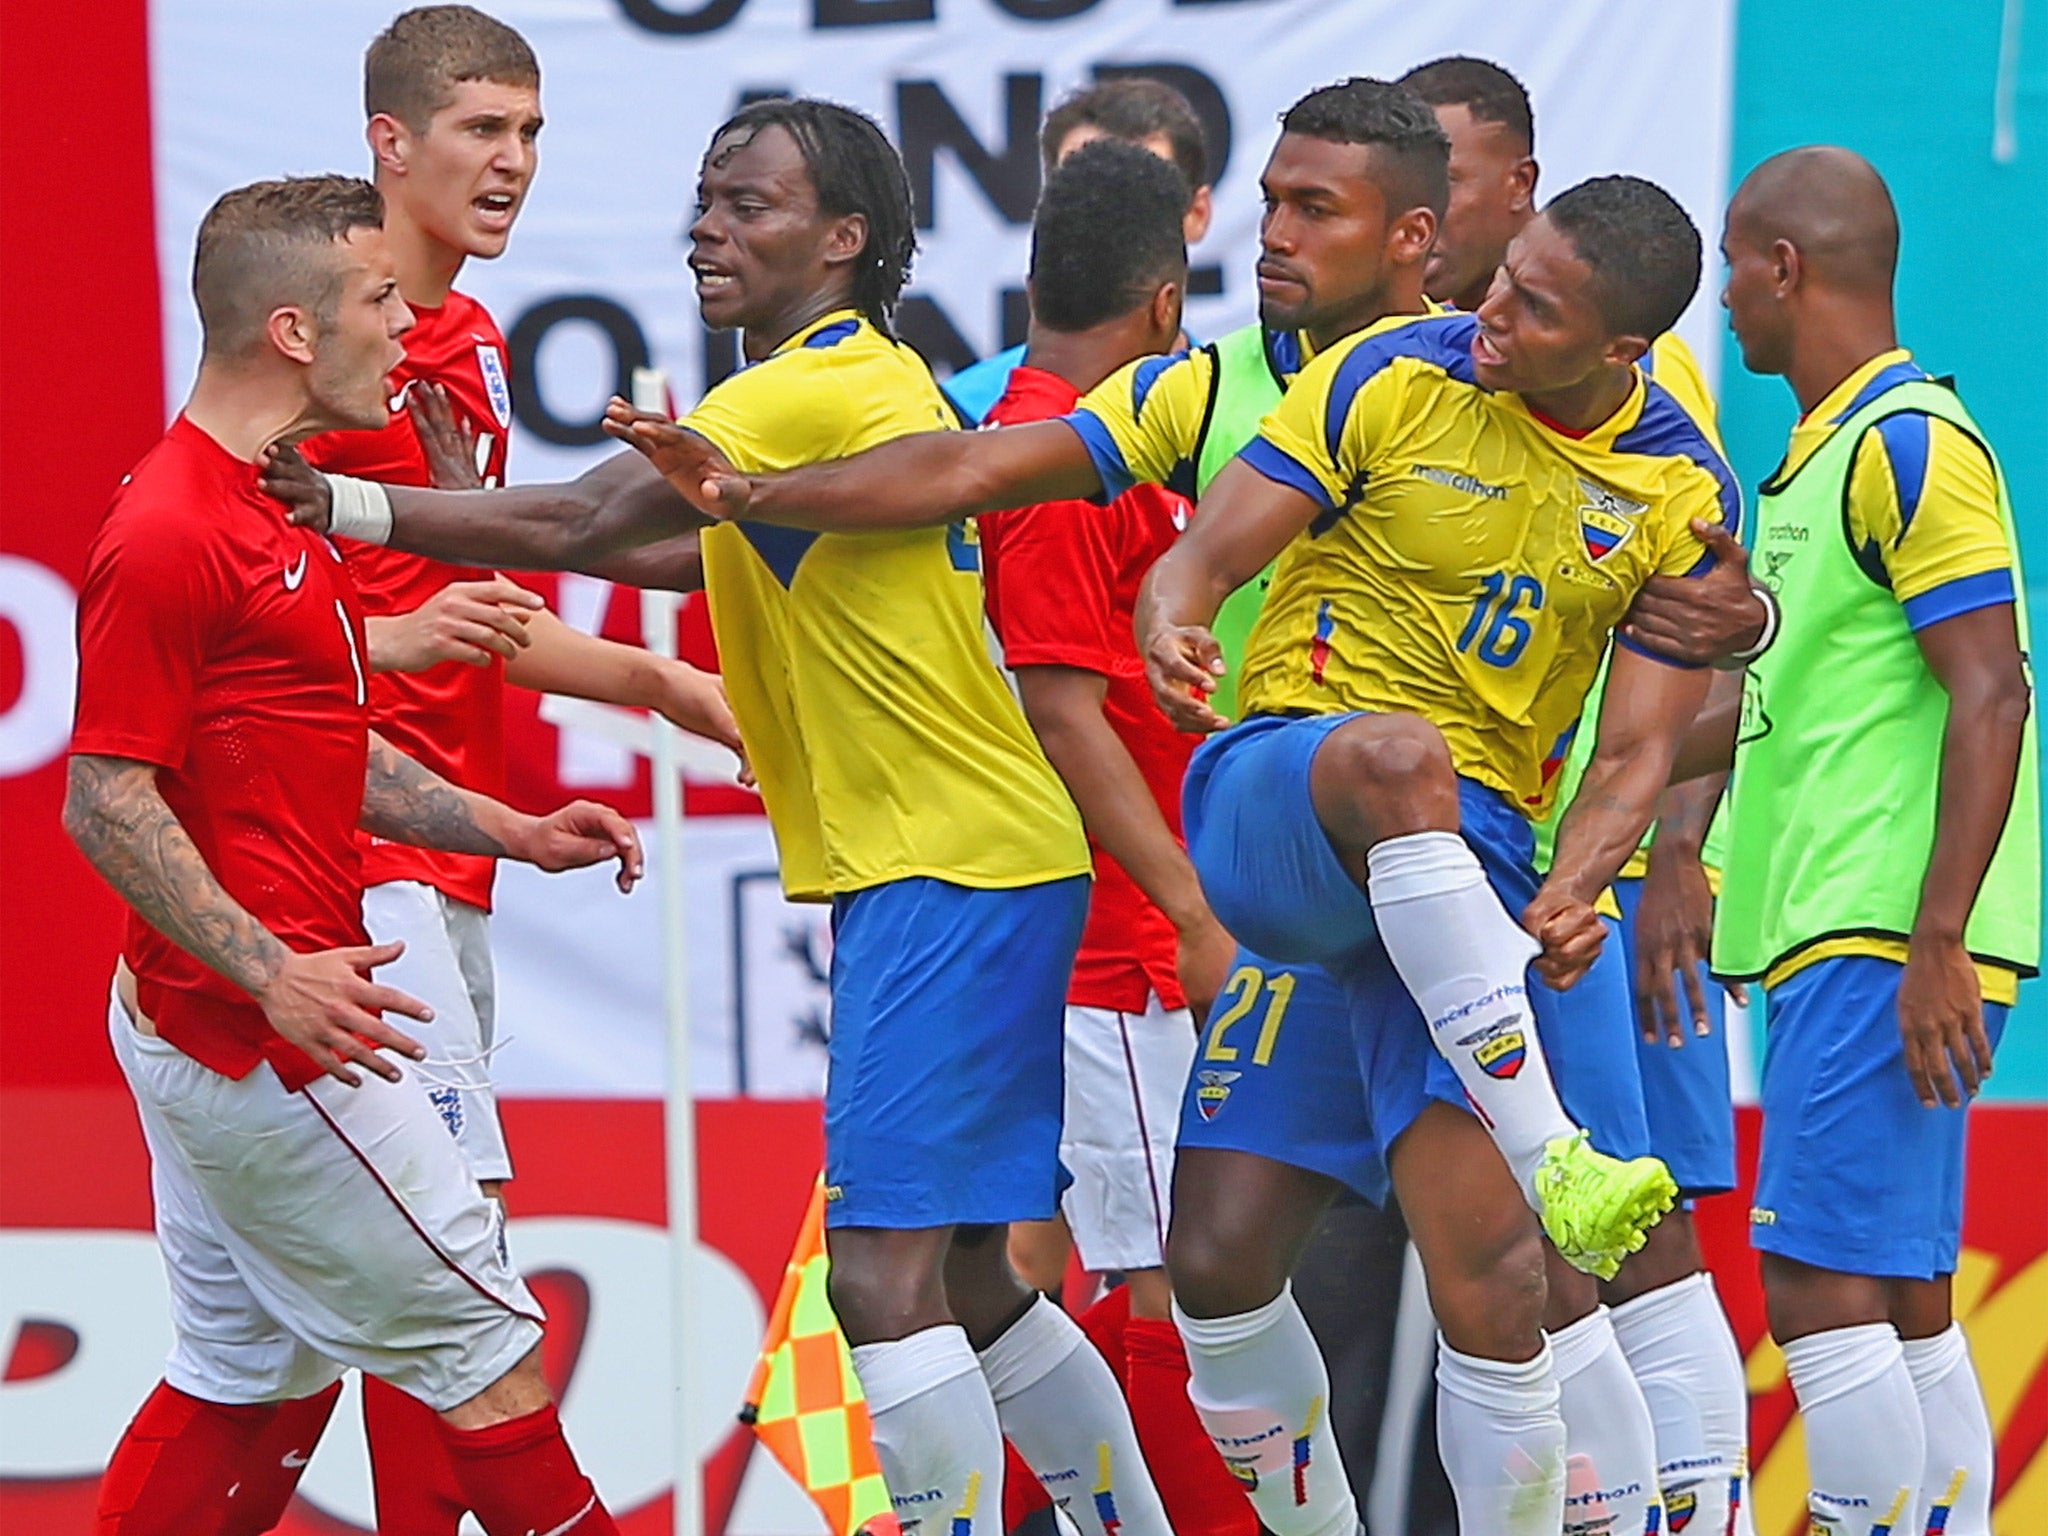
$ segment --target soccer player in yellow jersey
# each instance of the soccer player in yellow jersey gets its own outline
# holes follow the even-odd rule
[[[1318,958],[1346,977],[1381,1144],[1429,1277],[1440,1326],[1439,1439],[1466,1530],[1523,1533],[1597,1521],[1621,1489],[1565,1486],[1565,1436],[1552,1357],[1541,1330],[1540,1250],[1515,1184],[1490,1157],[1457,1085],[1409,1022],[1417,1006],[1438,1043],[1511,1075],[1534,1047],[1555,999],[1522,983],[1527,960],[1554,986],[1571,984],[1595,955],[1601,930],[1591,904],[1641,837],[1708,678],[1635,648],[1617,654],[1592,762],[1564,824],[1550,879],[1536,887],[1527,819],[1547,809],[1556,764],[1612,629],[1645,579],[1707,564],[1691,519],[1735,520],[1740,503],[1728,468],[1683,410],[1634,365],[1697,289],[1700,240],[1680,208],[1650,183],[1618,176],[1572,188],[1516,238],[1477,316],[1453,315],[1352,338],[1311,363],[1240,460],[1216,480],[1186,538],[1155,567],[1140,617],[1161,703],[1192,729],[1223,726],[1204,703],[1216,648],[1205,627],[1224,593],[1281,554],[1244,668],[1245,722],[1203,747],[1189,775],[1189,847],[1219,916],[1249,943],[1286,959]]]
[[[1705,975],[1705,943],[1712,926],[1712,894],[1699,854],[1727,775],[1716,774],[1669,787],[1660,803],[1649,859],[1636,855],[1613,888],[1621,909],[1608,913],[1611,938],[1584,980],[1564,996],[1552,1063],[1567,1110],[1607,1152],[1648,1151],[1666,1163],[1684,1198],[1610,1280],[1599,1284],[1551,1262],[1545,1324],[1556,1352],[1571,1457],[1588,1459],[1604,1487],[1640,1481],[1647,1497],[1661,1488],[1672,1528],[1751,1533],[1746,1470],[1748,1394],[1740,1352],[1705,1266],[1689,1207],[1693,1199],[1735,1187],[1735,1133],[1720,986]],[[1471,312],[1482,303],[1513,239],[1537,216],[1534,111],[1521,82],[1494,62],[1452,56],[1414,67],[1401,80],[1431,105],[1450,140],[1450,200],[1426,278],[1431,297]],[[1656,338],[1640,364],[1712,438],[1715,407],[1693,354],[1676,332]],[[1645,1034],[1636,1031],[1630,951],[1640,963]],[[1674,972],[1681,973],[1696,1007],[1676,1008]],[[1564,771],[1571,776],[1590,741],[1590,729]],[[1669,1032],[1649,1028],[1660,1012],[1674,1020]],[[1692,1039],[1675,1022],[1682,1012],[1693,1019]],[[1609,1509],[1627,1529],[1633,1510]],[[1732,674],[1715,686],[1739,690]]]
[[[727,690],[776,835],[787,892],[834,905],[833,1025],[825,1124],[832,1296],[869,1403],[885,1475],[906,1531],[999,1532],[1006,1435],[1089,1535],[1168,1532],[1113,1374],[1062,1311],[1018,1282],[1004,1256],[1004,1225],[1056,1210],[1064,991],[1087,908],[1090,857],[1077,813],[985,649],[976,543],[966,527],[819,536],[750,522],[703,529],[702,562]],[[952,423],[929,369],[889,328],[914,245],[910,192],[901,160],[869,118],[826,102],[776,100],[749,105],[716,132],[701,168],[691,259],[706,322],[741,329],[747,366],[712,390],[682,423],[734,463],[765,473]],[[356,529],[424,553],[526,567],[589,567],[701,523],[638,454],[624,454],[568,486],[457,493],[338,486],[341,533]],[[371,527],[348,515],[364,496],[374,503]]]

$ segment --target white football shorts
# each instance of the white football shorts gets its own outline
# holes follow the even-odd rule
[[[505,1255],[501,1208],[485,1196],[411,1071],[395,1084],[364,1071],[358,1089],[324,1076],[290,1093],[267,1065],[236,1081],[204,1067],[159,1037],[140,1033],[116,996],[108,1021],[115,1053],[138,1104],[151,1159],[156,1228],[170,1283],[175,1343],[164,1377],[173,1386],[203,1400],[237,1405],[289,1399],[321,1390],[350,1366],[381,1377],[440,1411],[464,1402],[502,1377],[541,1340],[543,1311]]]
[[[479,1182],[511,1179],[513,1170],[488,1066],[495,1030],[495,975],[489,942],[489,913],[422,882],[394,881],[368,887],[362,900],[365,925],[375,943],[403,941],[406,947],[399,959],[377,970],[375,980],[427,1002],[436,1012],[431,1023],[397,1018],[391,1022],[425,1046],[429,1057],[417,1071],[425,1091],[464,1154]]]
[[[1084,1266],[1093,1272],[1161,1267],[1168,1220],[1174,1148],[1182,1098],[1198,1042],[1188,1010],[1165,1008],[1155,994],[1139,1014],[1069,1004],[1065,1016],[1065,1087],[1061,1158],[1073,1181],[1061,1203]]]

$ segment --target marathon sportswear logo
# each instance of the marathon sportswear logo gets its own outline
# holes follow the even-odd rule
[[[308,557],[306,552],[302,550],[296,561],[284,568],[283,575],[284,588],[289,592],[296,592],[303,582],[306,573]]]
[[[1527,1043],[1523,1030],[1507,1030],[1477,1047],[1472,1056],[1486,1075],[1499,1080],[1511,1080],[1518,1075],[1527,1057]]]
[[[1504,500],[1508,495],[1508,488],[1485,483],[1467,474],[1450,471],[1433,466],[1419,464],[1411,466],[1411,472],[1416,476],[1456,491],[1490,500]]]
[[[1231,1085],[1243,1075],[1239,1072],[1205,1069],[1197,1073],[1198,1085],[1195,1096],[1199,1115],[1205,1123],[1213,1120],[1223,1107],[1231,1092]]]
[[[1450,1009],[1431,1022],[1431,1033],[1438,1033],[1453,1023],[1481,1009],[1510,998],[1524,997],[1526,993],[1524,986],[1517,983],[1509,983],[1496,988],[1478,998]]]
[[[476,349],[479,368],[487,397],[500,428],[508,428],[513,418],[512,400],[502,358],[497,348],[489,343],[479,343]]]
[[[1775,1225],[1777,1218],[1777,1213],[1773,1210],[1760,1207],[1753,1207],[1749,1214],[1749,1223],[1754,1226],[1764,1226]]]

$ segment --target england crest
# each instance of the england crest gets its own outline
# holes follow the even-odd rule
[[[513,410],[508,381],[500,352],[495,345],[480,342],[476,348],[479,370],[491,408],[500,428],[509,428],[512,420]]]

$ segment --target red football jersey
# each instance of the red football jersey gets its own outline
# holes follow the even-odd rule
[[[1175,539],[1189,512],[1185,499],[1160,487],[1139,484],[1104,507],[1083,501],[1053,503],[978,518],[988,612],[1009,666],[1064,665],[1106,677],[1105,716],[1143,774],[1170,828],[1181,835],[1181,782],[1198,739],[1175,730],[1153,701],[1133,634],[1134,605],[1145,573]],[[1176,936],[1172,924],[1112,858],[1094,846],[1095,880],[1088,919],[1067,994],[1070,1004],[1138,1012],[1154,991],[1169,1008],[1186,1005],[1176,970]],[[1074,408],[1079,392],[1057,375],[1020,364],[987,421],[1006,424],[1060,417]]]
[[[414,380],[432,381],[447,390],[452,405],[477,430],[483,479],[488,486],[502,485],[512,410],[504,340],[487,310],[466,295],[453,291],[440,309],[413,306],[417,324],[402,338],[407,357],[392,376],[393,416],[382,431],[322,434],[301,446],[307,460],[326,470],[384,483],[422,486],[430,484],[427,462],[402,398]],[[503,663],[494,658],[484,667],[451,660],[421,673],[377,673],[371,679],[372,725],[391,743],[458,786],[502,798],[505,786]],[[492,571],[455,565],[388,548],[349,542],[343,548],[367,615],[398,615],[416,609],[452,582],[487,579]],[[488,909],[495,866],[490,858],[392,844],[362,835],[365,884],[421,880],[462,901]]]
[[[321,535],[289,525],[279,505],[258,491],[258,472],[180,416],[118,491],[90,549],[79,607],[78,704],[71,751],[156,763],[158,788],[225,891],[292,949],[303,952],[365,943],[356,827],[364,791],[369,719],[363,617],[340,553]],[[311,1059],[277,1035],[253,999],[130,912],[122,951],[138,983],[138,1002],[166,1040],[211,1069],[239,1079],[267,1059],[290,1089],[320,1075]]]

